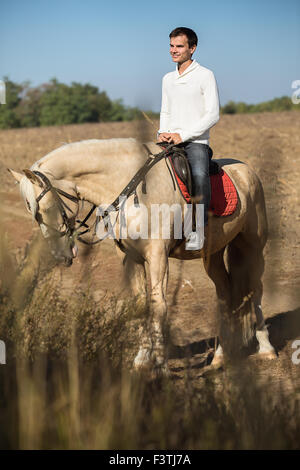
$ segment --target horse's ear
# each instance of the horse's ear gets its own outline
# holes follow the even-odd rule
[[[35,173],[28,169],[24,169],[23,172],[25,175],[31,182],[32,183],[41,187],[43,187],[43,183],[42,182]]]
[[[20,183],[21,179],[25,176],[23,174],[15,171],[9,168],[6,170],[8,170],[18,183]]]

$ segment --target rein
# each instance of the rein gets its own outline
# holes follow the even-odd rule
[[[143,180],[143,186],[142,190],[144,194],[146,191],[145,176],[154,165],[164,158],[168,156],[168,152],[175,147],[175,144],[171,144],[166,146],[163,143],[158,145],[164,146],[164,150],[157,154],[153,154],[148,148],[146,144],[143,144],[148,153],[149,157],[144,164],[136,173],[114,201],[110,204],[109,208],[104,211],[102,215],[97,215],[95,225],[97,228],[97,225],[101,219],[106,219],[105,225],[106,229],[109,224],[109,231],[105,237],[96,241],[97,242],[90,242],[95,244],[101,241],[109,235],[111,229],[113,228],[109,217],[109,213],[113,211],[119,211],[123,207],[119,205],[121,199],[123,205],[127,198],[134,194],[135,194],[135,204],[137,201],[136,189]],[[121,250],[124,251],[121,242],[117,240],[115,240]]]
[[[159,154],[153,155],[145,144],[144,145],[150,156],[149,157],[144,164],[133,177],[130,181],[111,205],[117,210],[119,209],[119,204],[118,202],[119,198],[128,197],[134,193],[139,183],[143,180],[150,169],[163,158],[167,156],[167,152],[175,145],[173,144],[169,145],[161,152]]]
[[[121,199],[125,200],[133,194],[136,196],[136,188],[143,180],[143,192],[146,193],[145,177],[148,172],[154,165],[167,156],[169,151],[175,146],[175,144],[171,144],[165,147],[163,151],[155,155],[151,153],[147,146],[144,144],[149,156],[145,163],[137,172],[121,192],[117,198],[113,201],[109,208],[104,211],[102,215],[97,215],[94,223],[90,228],[86,223],[93,213],[97,206],[94,204],[86,216],[82,221],[78,220],[75,221],[80,224],[76,227],[70,222],[65,209],[69,210],[73,215],[74,213],[68,205],[59,197],[62,196],[74,202],[79,203],[80,199],[78,197],[71,195],[60,189],[53,186],[45,175],[38,171],[32,171],[44,182],[45,187],[36,200],[37,204],[50,190],[54,197],[66,228],[67,229],[62,232],[56,229],[43,222],[39,213],[36,217],[37,223],[42,223],[58,233],[60,237],[65,235],[72,236],[77,235],[76,238],[82,243],[89,245],[93,245],[102,241],[105,237],[95,241],[87,241],[81,238],[82,235],[90,232],[93,227],[96,227],[100,220],[106,218],[105,227],[107,228],[109,224],[111,229],[112,227],[109,216],[109,213],[113,211],[121,211],[120,200]],[[83,227],[87,229],[81,232],[77,232]]]

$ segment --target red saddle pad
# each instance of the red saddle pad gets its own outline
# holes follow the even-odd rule
[[[211,198],[210,209],[214,215],[219,216],[227,216],[232,214],[235,210],[237,206],[238,201],[238,197],[237,192],[232,181],[226,172],[222,168],[219,174],[214,175],[210,175],[211,191]],[[179,177],[175,171],[173,165],[171,165],[178,185],[182,195],[188,204],[191,200],[191,199],[186,186]]]
[[[210,209],[215,215],[220,216],[227,216],[232,214],[235,210],[237,206],[238,201],[238,197],[237,192],[234,185],[232,181],[226,172],[222,168],[219,174],[210,176],[211,188],[211,198]]]

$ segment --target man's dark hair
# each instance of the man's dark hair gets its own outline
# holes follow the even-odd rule
[[[177,27],[171,32],[169,36],[170,38],[179,36],[180,35],[186,35],[188,40],[189,48],[194,47],[192,46],[197,46],[198,42],[198,39],[196,34],[192,29],[184,27]]]

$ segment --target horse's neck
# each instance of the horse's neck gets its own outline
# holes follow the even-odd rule
[[[115,199],[135,173],[143,164],[146,160],[146,156],[142,146],[133,139],[113,139],[109,141],[85,141],[66,145],[52,152],[38,162],[37,165],[40,171],[44,171],[57,180],[65,180],[74,183],[81,199],[87,200],[96,204],[101,204],[104,200],[110,202]]]

